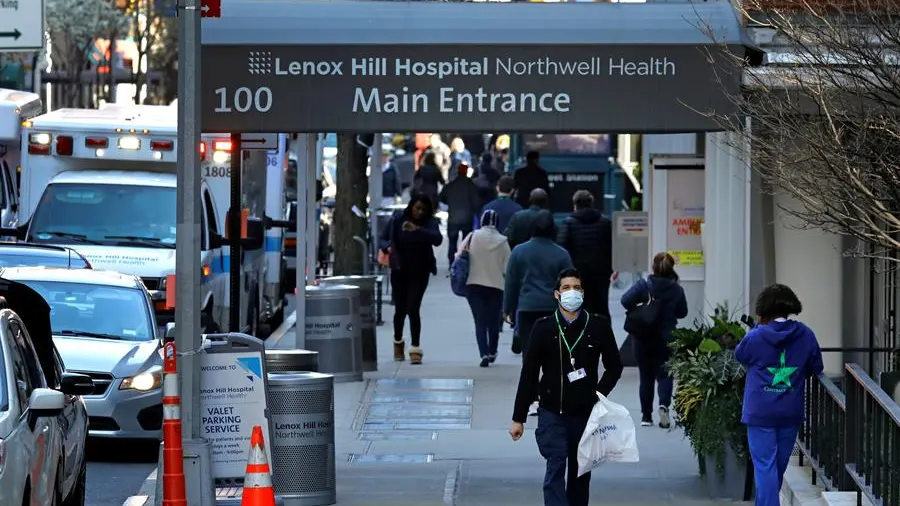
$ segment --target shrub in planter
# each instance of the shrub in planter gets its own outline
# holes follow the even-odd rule
[[[740,421],[745,377],[745,368],[734,358],[734,350],[747,331],[740,322],[731,319],[726,306],[718,306],[708,321],[696,322],[693,329],[675,329],[670,345],[672,355],[667,365],[677,384],[673,407],[676,417],[676,424],[683,429],[700,464],[700,469],[714,497],[749,500],[748,488],[749,453],[746,428]]]

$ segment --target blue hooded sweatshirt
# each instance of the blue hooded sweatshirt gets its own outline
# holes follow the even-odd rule
[[[747,377],[743,402],[742,424],[755,426],[778,427],[802,425],[804,417],[804,392],[806,377],[823,373],[823,365],[820,347],[812,330],[804,324],[793,320],[777,319],[766,324],[759,325],[747,333],[735,350],[735,358],[747,367]]]

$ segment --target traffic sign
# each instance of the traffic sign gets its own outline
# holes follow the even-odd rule
[[[246,150],[273,150],[278,149],[278,134],[267,134],[259,133],[257,134],[243,134],[241,140],[241,149]]]
[[[45,0],[30,0],[8,2],[0,1],[0,52],[41,51],[44,46],[44,8]]]
[[[221,0],[201,0],[201,6],[200,10],[201,14],[201,18],[221,18]]]

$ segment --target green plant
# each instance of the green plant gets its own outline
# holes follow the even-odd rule
[[[746,428],[740,423],[745,374],[743,366],[735,359],[734,350],[747,331],[742,324],[732,318],[726,305],[716,306],[708,321],[696,321],[692,329],[680,328],[673,331],[673,339],[670,344],[672,355],[666,366],[677,381],[677,390],[674,396],[674,407],[677,425],[683,429],[701,463],[706,455],[716,458],[718,474],[724,473],[727,443],[740,458],[746,458],[749,454],[746,436]],[[710,472],[701,465],[701,473]]]

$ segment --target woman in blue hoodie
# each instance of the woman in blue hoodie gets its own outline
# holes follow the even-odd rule
[[[631,286],[621,298],[621,302],[626,310],[630,310],[652,297],[660,306],[657,325],[658,335],[648,336],[632,336],[635,358],[639,371],[639,395],[642,413],[642,426],[653,426],[652,414],[654,399],[654,386],[658,388],[659,402],[659,427],[670,428],[669,407],[672,401],[674,381],[665,366],[671,354],[668,344],[679,319],[686,317],[688,313],[686,297],[678,276],[674,269],[675,261],[670,253],[662,252],[655,255],[652,264],[652,274],[645,279],[641,279]]]
[[[735,349],[735,358],[748,368],[743,402],[742,423],[747,424],[749,448],[755,470],[756,506],[779,506],[779,496],[785,471],[788,465],[804,415],[804,389],[806,377],[823,373],[823,365],[821,351],[815,335],[811,329],[802,323],[787,318],[791,315],[798,315],[802,310],[802,305],[794,292],[786,285],[774,284],[765,288],[758,296],[755,309],[758,325],[747,333]]]

